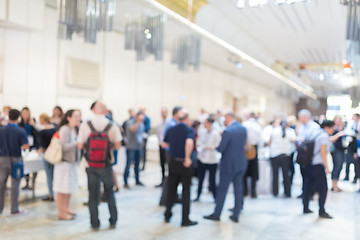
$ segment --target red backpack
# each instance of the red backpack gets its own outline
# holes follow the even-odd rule
[[[98,132],[94,127],[90,121],[86,122],[91,130],[91,131],[86,144],[85,153],[85,157],[89,164],[89,167],[94,168],[104,168],[110,165],[110,161],[111,159],[110,155],[110,151],[112,147],[108,134],[108,132],[112,125],[111,121],[105,128],[102,132]]]

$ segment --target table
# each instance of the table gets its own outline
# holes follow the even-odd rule
[[[26,151],[22,153],[24,165],[24,174],[34,173],[37,172],[44,170],[44,162],[43,164],[42,154],[39,154],[34,150],[30,152],[28,151]],[[32,193],[34,199],[35,197],[35,186],[36,178],[35,176],[32,180]]]

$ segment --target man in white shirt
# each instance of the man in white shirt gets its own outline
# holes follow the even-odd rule
[[[168,109],[164,107],[161,110],[161,123],[158,125],[157,130],[157,136],[159,140],[159,146],[160,162],[162,173],[162,180],[160,184],[155,187],[162,187],[164,180],[165,176],[165,172],[166,154],[165,150],[166,151],[161,145],[162,141],[163,142],[165,134],[165,129],[166,125],[169,120],[167,117],[168,115]]]
[[[117,220],[117,211],[113,188],[114,186],[111,162],[109,158],[105,168],[97,168],[87,167],[86,170],[88,177],[89,203],[88,203],[91,221],[91,225],[94,230],[98,230],[100,226],[100,222],[98,216],[98,206],[100,198],[100,185],[102,180],[104,187],[104,193],[109,206],[110,218],[110,228],[115,228]],[[93,111],[94,115],[90,122],[97,132],[102,132],[111,123],[105,116],[107,110],[105,105],[101,101],[96,101],[91,106],[91,110]],[[110,141],[116,150],[120,149],[122,137],[121,136],[119,127],[118,127],[113,123],[107,132]],[[78,138],[78,149],[84,149],[91,131],[90,127],[88,122],[83,122],[80,127]]]
[[[241,124],[245,127],[247,131],[247,139],[248,143],[254,146],[255,146],[256,152],[256,157],[253,159],[248,159],[249,163],[245,174],[244,181],[244,196],[246,196],[248,192],[247,187],[247,180],[246,182],[247,177],[251,177],[251,195],[252,199],[257,197],[256,190],[256,183],[259,178],[258,161],[257,148],[260,143],[262,134],[262,129],[259,123],[257,122],[255,113],[251,113],[249,114],[244,114],[244,119],[245,121]]]

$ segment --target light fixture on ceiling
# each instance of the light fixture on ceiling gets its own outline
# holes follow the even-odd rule
[[[320,73],[319,75],[319,79],[320,81],[324,81],[325,77],[323,73]]]
[[[299,1],[297,0],[287,0],[287,4],[290,4],[288,5],[293,4]]]
[[[241,62],[237,62],[236,65],[237,68],[240,69],[243,67],[243,66]]]
[[[264,6],[271,3],[279,6],[282,5],[284,5],[286,3],[290,5],[291,4],[293,4],[303,2],[309,2],[309,0],[237,0],[236,3],[236,7],[240,9],[242,9],[246,7],[246,6],[254,8],[261,6]]]
[[[248,2],[250,7],[257,7],[259,5],[259,1],[257,0],[249,0],[249,2]]]
[[[237,2],[237,6],[236,4],[237,8],[239,8],[241,9],[245,7],[245,0],[238,0]]]
[[[279,5],[281,5],[285,3],[287,1],[285,0],[276,0],[276,4]]]

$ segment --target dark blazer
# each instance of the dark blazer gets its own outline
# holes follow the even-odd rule
[[[222,155],[220,166],[220,174],[229,174],[241,171],[242,170],[246,170],[248,164],[245,153],[245,147],[247,139],[247,133],[246,128],[242,126],[239,122],[235,121],[223,132],[222,137],[221,143],[217,149]]]

